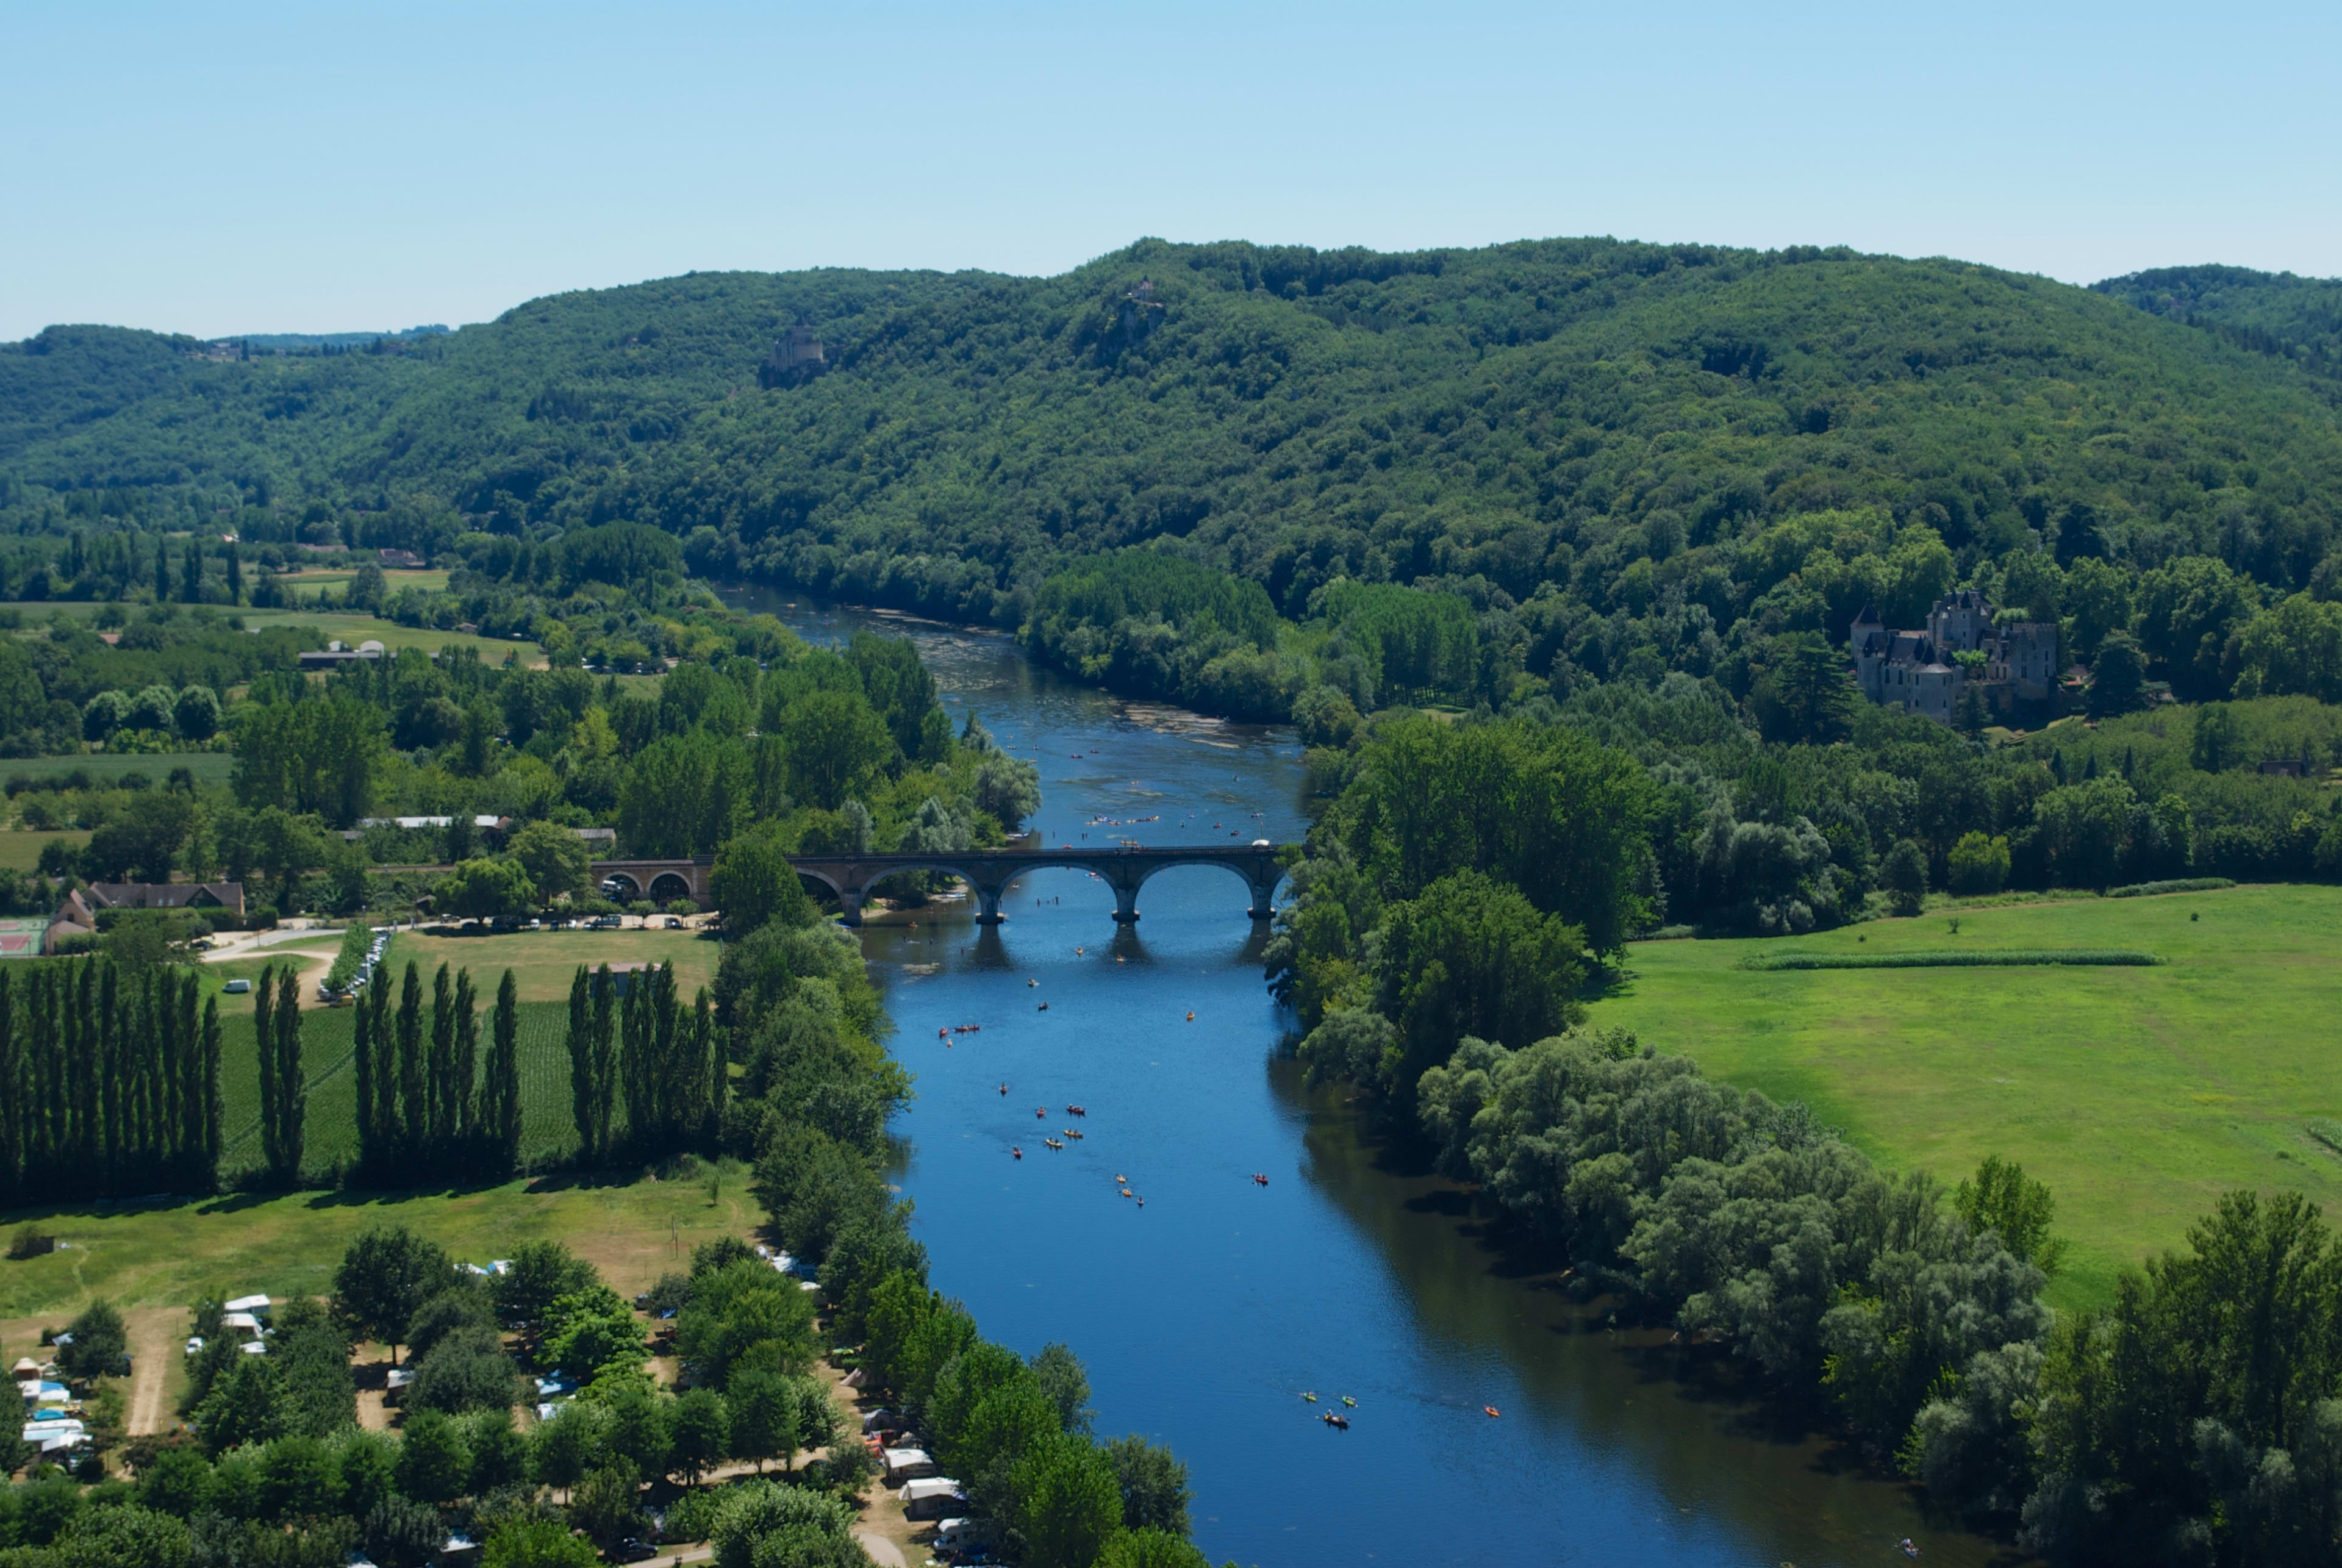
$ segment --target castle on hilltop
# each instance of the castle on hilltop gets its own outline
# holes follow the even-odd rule
[[[766,389],[800,385],[825,373],[828,367],[823,344],[807,317],[801,312],[795,322],[774,344],[770,355],[759,369],[759,385]]]
[[[1857,684],[1872,703],[1900,706],[1948,725],[1959,719],[1964,692],[1977,687],[1986,716],[1996,722],[2047,716],[2056,699],[2057,629],[2054,623],[2027,622],[1997,624],[1993,607],[1979,591],[1966,590],[1937,599],[1921,630],[1888,630],[1867,604],[1851,625],[1850,641]]]

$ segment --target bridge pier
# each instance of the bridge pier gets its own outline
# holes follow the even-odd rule
[[[1127,925],[1134,924],[1140,918],[1136,904],[1137,889],[1136,885],[1116,884],[1114,890],[1117,904],[1112,918],[1118,924]]]
[[[1001,887],[983,885],[971,880],[969,885],[976,894],[978,906],[976,920],[979,925],[996,926],[1004,922],[1000,913]]]
[[[1274,917],[1273,900],[1275,890],[1282,875],[1281,868],[1265,879],[1251,879],[1251,905],[1247,912],[1249,918],[1256,922],[1265,922]]]
[[[861,913],[864,893],[858,889],[841,891],[839,894],[842,924],[849,928],[857,928],[863,924]]]

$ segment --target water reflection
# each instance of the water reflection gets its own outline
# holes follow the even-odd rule
[[[963,1297],[990,1335],[1028,1353],[1062,1338],[1088,1363],[1101,1433],[1139,1432],[1173,1444],[1193,1471],[1198,1543],[1213,1557],[1276,1568],[1330,1563],[1851,1564],[1903,1561],[1892,1543],[1917,1536],[1929,1563],[1986,1563],[1987,1543],[1928,1526],[1902,1489],[1867,1476],[1846,1455],[1747,1395],[1731,1363],[1686,1365],[1664,1332],[1620,1330],[1474,1212],[1456,1190],[1381,1147],[1338,1093],[1304,1090],[1258,972],[1262,932],[1246,920],[1241,880],[1199,866],[1167,872],[1147,883],[1136,927],[1115,926],[1111,892],[1081,871],[1037,871],[1013,885],[1002,928],[976,928],[962,904],[873,922],[862,938],[900,1029],[893,1048],[917,1077],[918,1098],[897,1128],[909,1150],[902,1174],[940,1286]],[[975,708],[1001,743],[1042,766],[1045,843],[1196,843],[1301,833],[1300,755],[1290,734],[1122,704],[1032,667],[1002,638],[886,620],[918,641],[957,715]],[[839,639],[868,618],[767,603],[807,636]],[[1051,1152],[1069,1104],[1084,1105],[1083,1137]],[[1330,1432],[1316,1417],[1330,1407],[1351,1415],[1350,1431]]]

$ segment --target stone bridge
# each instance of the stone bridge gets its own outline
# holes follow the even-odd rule
[[[689,858],[643,859],[597,859],[591,861],[591,881],[596,888],[615,878],[624,885],[617,902],[627,903],[645,898],[663,906],[676,898],[692,898],[703,910],[714,906],[709,877],[714,864],[712,855]]]
[[[872,884],[889,875],[907,871],[931,871],[956,876],[967,882],[977,896],[979,924],[998,924],[1002,897],[1011,881],[1036,869],[1067,868],[1093,872],[1116,893],[1115,921],[1126,924],[1138,920],[1137,895],[1146,881],[1160,871],[1181,865],[1208,865],[1226,869],[1244,880],[1251,896],[1247,914],[1256,922],[1270,918],[1274,893],[1284,874],[1278,848],[1257,840],[1246,847],[1186,846],[1036,850],[988,850],[921,854],[872,854],[845,856],[805,855],[791,857],[797,873],[829,888],[840,899],[846,925],[859,925],[863,903]]]

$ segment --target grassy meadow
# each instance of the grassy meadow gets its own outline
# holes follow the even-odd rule
[[[0,869],[21,874],[35,869],[43,847],[53,839],[62,839],[75,852],[86,844],[91,835],[90,831],[75,829],[44,833],[25,831],[0,831]]]
[[[233,774],[235,758],[228,752],[145,753],[86,753],[11,759],[0,763],[0,780],[19,777],[37,782],[60,777],[79,770],[96,787],[111,787],[127,774],[141,774],[155,785],[161,784],[175,768],[185,766],[199,784],[228,784]]]
[[[1658,942],[1630,946],[1625,982],[1589,1009],[1595,1024],[1629,1026],[1657,1049],[1690,1054],[1711,1076],[1784,1100],[1802,1100],[1889,1168],[1923,1168],[1953,1183],[1992,1153],[2015,1160],[2053,1189],[2071,1253],[2051,1299],[2068,1307],[2104,1300],[2119,1268],[2183,1243],[2185,1229],[2230,1188],[2296,1188],[2342,1217],[2342,1160],[2305,1133],[2310,1117],[2342,1116],[2342,1086],[2330,1045],[2342,993],[2342,888],[2284,884],[2157,897],[1951,908],[1792,939]],[[1747,972],[1744,956],[1786,952],[2141,948],[2167,961],[2157,967],[1923,968]]]
[[[675,963],[678,985],[686,1003],[700,986],[712,986],[722,946],[716,939],[694,931],[628,930],[530,932],[489,935],[435,935],[404,932],[394,942],[394,961],[401,969],[410,957],[423,964],[427,974],[442,962],[470,968],[485,1001],[492,1002],[505,969],[513,969],[522,1003],[559,1003],[565,1008],[577,965]]]
[[[241,612],[247,629],[285,624],[315,628],[326,641],[339,640],[353,647],[368,639],[378,640],[394,652],[410,646],[432,653],[445,647],[470,647],[485,662],[499,664],[516,651],[523,664],[543,668],[545,657],[535,643],[486,638],[462,633],[405,626],[367,614],[303,610],[248,610]]]
[[[186,1305],[204,1294],[325,1294],[350,1237],[372,1225],[400,1223],[440,1243],[460,1260],[481,1263],[506,1255],[520,1241],[553,1236],[595,1262],[614,1286],[631,1295],[686,1258],[691,1246],[723,1232],[746,1234],[762,1221],[742,1171],[706,1169],[696,1179],[606,1183],[560,1175],[475,1189],[418,1193],[302,1193],[280,1195],[238,1194],[176,1203],[14,1212],[9,1223],[35,1221],[66,1244],[59,1252],[28,1260],[0,1260],[0,1337],[11,1355],[22,1349],[35,1321],[57,1325],[94,1297],[105,1296],[125,1308]]]
[[[686,998],[712,982],[720,948],[715,941],[682,931],[533,932],[472,937],[399,934],[387,954],[391,984],[397,986],[409,959],[422,965],[427,1028],[430,979],[441,963],[471,971],[478,997],[482,1049],[485,1051],[495,994],[505,968],[514,969],[519,992],[524,1163],[544,1164],[565,1158],[575,1148],[566,1038],[568,992],[577,964],[675,962]],[[307,1095],[305,1125],[305,1168],[322,1173],[356,1154],[354,1009],[315,1006],[315,984],[339,948],[339,932],[321,932],[315,937],[275,945],[255,955],[201,966],[207,995],[234,977],[256,978],[264,968],[295,958],[303,964],[303,1051]],[[261,1164],[257,1058],[252,1026],[253,1000],[248,994],[222,995],[225,1171],[231,1174]]]

